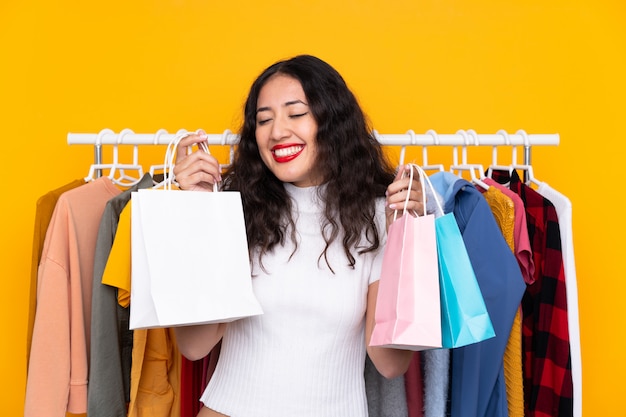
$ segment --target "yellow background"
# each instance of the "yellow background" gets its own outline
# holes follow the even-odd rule
[[[4,383],[0,393],[0,415],[17,416],[23,413],[28,282],[35,203],[39,195],[87,174],[93,155],[91,146],[67,146],[66,133],[130,128],[137,132],[203,128],[212,134],[236,128],[241,105],[250,83],[262,68],[278,59],[300,53],[315,54],[336,66],[357,94],[377,130],[382,133],[426,132],[453,133],[458,129],[474,129],[481,134],[524,129],[530,133],[560,133],[560,146],[534,148],[533,161],[536,176],[571,198],[574,209],[574,234],[579,288],[584,380],[584,411],[587,416],[624,416],[624,296],[626,289],[623,248],[622,184],[625,144],[626,4],[621,0],[496,1],[492,0],[363,0],[277,1],[139,0],[77,1],[5,0],[0,3],[0,122],[4,185],[1,208],[0,270],[5,296],[0,304],[3,333],[0,355]],[[470,160],[489,164],[490,153],[470,150]],[[142,149],[142,156],[157,164],[164,152]],[[430,162],[448,162],[450,150],[431,153]]]

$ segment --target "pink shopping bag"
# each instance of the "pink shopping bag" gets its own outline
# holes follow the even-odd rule
[[[439,272],[434,215],[424,212],[422,216],[413,216],[405,210],[408,196],[402,215],[391,224],[388,231],[388,238],[383,257],[383,263],[378,292],[375,316],[375,324],[370,342],[371,346],[392,347],[416,351],[442,347]],[[424,184],[423,178],[421,182],[424,201],[426,207]],[[413,174],[411,170],[411,184],[413,181]]]

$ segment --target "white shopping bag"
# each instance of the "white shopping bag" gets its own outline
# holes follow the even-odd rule
[[[210,192],[173,190],[168,186],[165,190],[151,189],[142,189],[131,194],[131,246],[132,254],[130,324],[130,329],[167,327],[232,321],[240,318],[262,314],[261,307],[252,291],[251,274],[246,233],[240,193],[236,192]]]

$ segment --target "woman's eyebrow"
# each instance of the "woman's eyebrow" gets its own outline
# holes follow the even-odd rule
[[[286,106],[288,106],[298,104],[309,105],[301,100],[297,99],[295,100],[289,101],[284,104]]]
[[[301,100],[297,99],[295,100],[293,100],[285,102],[284,105],[285,107],[298,104],[308,105],[308,104]],[[261,107],[256,110],[257,115],[260,112],[267,111],[271,111],[271,108],[268,106],[264,107]]]

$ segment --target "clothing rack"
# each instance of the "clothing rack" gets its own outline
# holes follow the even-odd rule
[[[460,130],[452,134],[439,134],[432,129],[423,134],[414,133],[411,129],[403,134],[380,134],[376,131],[372,132],[382,146],[420,146],[424,147],[437,146],[469,147],[474,146],[493,146],[495,151],[496,146],[524,146],[524,165],[531,165],[531,146],[558,145],[560,139],[559,134],[527,134],[523,129],[511,134],[501,129],[494,134],[479,134],[472,130],[468,130]],[[94,145],[94,160],[96,164],[100,164],[102,160],[101,145],[168,145],[177,135],[188,131],[182,129],[175,133],[169,133],[165,129],[161,129],[154,133],[136,133],[129,129],[123,129],[119,134],[107,128],[97,133],[67,133],[67,145],[82,144],[89,144]],[[240,136],[227,129],[222,134],[208,134],[208,145],[235,146]]]

